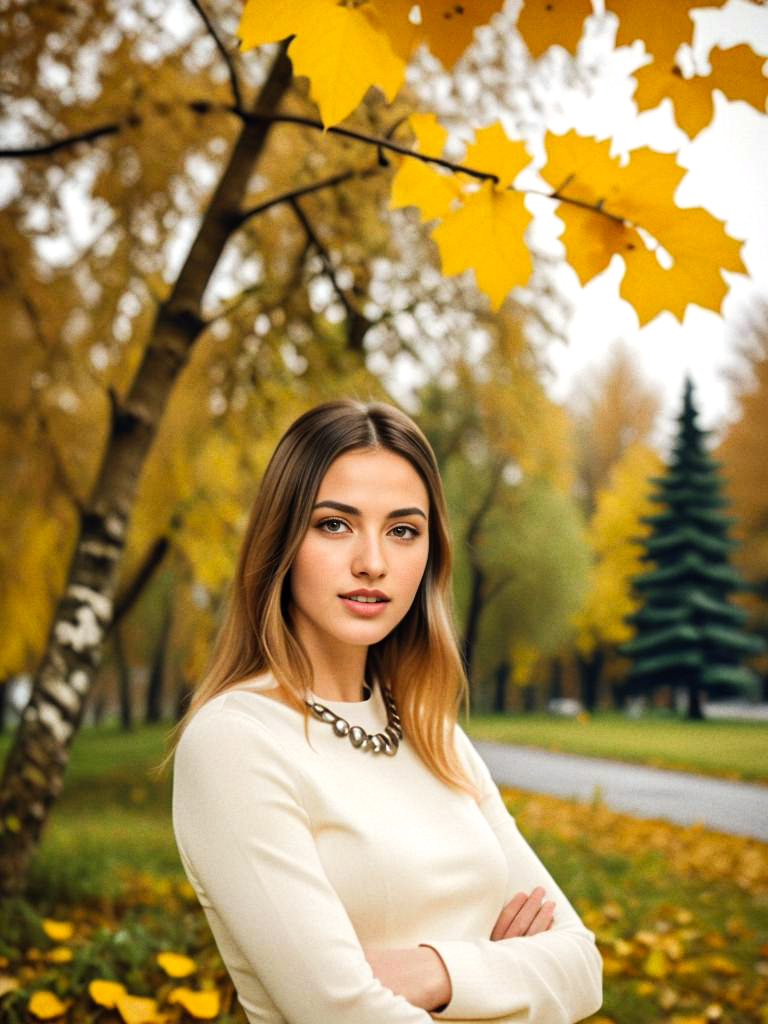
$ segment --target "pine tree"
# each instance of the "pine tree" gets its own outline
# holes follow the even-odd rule
[[[660,687],[682,688],[687,692],[688,718],[703,718],[701,696],[719,697],[756,691],[757,676],[742,661],[763,648],[761,641],[743,630],[746,611],[728,602],[728,594],[750,588],[730,563],[730,553],[737,543],[728,536],[734,520],[722,511],[727,506],[718,464],[704,448],[706,433],[697,425],[692,382],[686,378],[682,411],[677,420],[679,426],[671,457],[663,476],[650,478],[657,490],[650,499],[663,507],[659,513],[641,518],[651,526],[649,536],[638,542],[645,546],[641,559],[656,566],[632,579],[633,586],[643,604],[625,620],[635,627],[635,637],[618,650],[633,661],[625,681],[625,693],[646,694]]]

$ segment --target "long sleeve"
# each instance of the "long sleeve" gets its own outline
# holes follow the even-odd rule
[[[205,708],[186,728],[175,757],[173,818],[177,844],[186,870],[205,910],[226,936],[229,964],[235,961],[239,998],[254,1020],[284,1020],[290,1024],[429,1024],[432,1016],[386,988],[374,976],[349,917],[324,871],[301,797],[300,772],[279,742],[262,724],[230,705]]]
[[[570,902],[523,837],[506,808],[486,766],[458,725],[456,733],[457,749],[481,791],[480,808],[503,849],[508,864],[507,901],[518,891],[529,892],[537,886],[543,886],[547,898],[556,901],[553,927],[541,934],[498,940],[454,941],[426,938],[422,944],[431,946],[442,957],[452,981],[452,998],[444,1010],[433,1017],[452,1020],[492,1019],[500,1024],[572,1024],[593,1014],[602,1004],[602,961],[591,932],[584,926]]]

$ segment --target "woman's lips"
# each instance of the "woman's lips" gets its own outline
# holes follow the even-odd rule
[[[359,601],[346,597],[340,596],[342,603],[353,612],[362,617],[374,617],[382,612],[389,602],[385,600],[377,601],[373,602]]]

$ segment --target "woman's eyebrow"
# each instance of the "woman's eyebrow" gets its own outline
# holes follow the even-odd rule
[[[357,508],[337,501],[326,500],[315,504],[312,509],[325,508],[331,508],[345,513],[351,516],[360,516],[362,512]],[[416,515],[420,516],[426,520],[426,515],[419,507],[408,507],[391,511],[386,518],[398,518],[410,515]]]

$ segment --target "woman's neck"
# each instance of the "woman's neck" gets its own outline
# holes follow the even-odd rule
[[[309,650],[313,671],[312,691],[317,697],[332,701],[360,702],[365,699],[364,688],[367,648],[353,648],[333,652]]]

